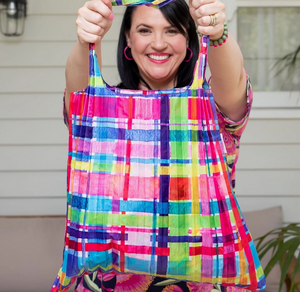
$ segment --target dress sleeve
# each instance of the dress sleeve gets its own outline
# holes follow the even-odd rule
[[[63,99],[63,119],[66,126],[69,127],[69,122],[67,113],[66,109],[65,102],[66,89],[64,90]]]
[[[239,156],[240,140],[242,134],[246,127],[249,117],[250,112],[252,105],[253,93],[249,77],[247,74],[246,84],[247,88],[246,94],[247,102],[247,109],[245,115],[241,120],[236,122],[229,119],[226,115],[222,113],[216,103],[216,107],[221,136],[222,136],[226,151],[225,156],[227,161],[228,169],[230,176],[232,187],[235,191],[235,176],[236,164]]]
[[[244,117],[239,121],[233,121],[227,117],[224,113],[223,114],[216,103],[216,108],[218,117],[218,121],[220,126],[221,132],[224,131],[228,132],[232,137],[233,139],[237,139],[239,140],[248,122],[251,109],[252,106],[253,94],[252,88],[249,76],[247,74],[246,81],[246,87],[247,109]]]

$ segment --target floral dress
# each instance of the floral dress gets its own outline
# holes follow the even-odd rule
[[[227,287],[205,283],[201,283],[189,282],[158,277],[154,277],[147,275],[122,274],[110,273],[103,273],[102,271],[98,271],[91,274],[85,275],[77,279],[74,292],[142,292],[146,291],[151,292],[153,291],[158,292],[194,292],[198,291],[203,292],[242,292],[247,290],[234,287]],[[247,76],[247,110],[244,118],[237,122],[232,121],[223,114],[216,104],[219,125],[220,129],[226,149],[226,157],[228,168],[233,190],[235,189],[235,168],[239,153],[240,139],[248,121],[252,103],[253,94],[249,78]],[[65,122],[67,125],[67,120],[65,117]]]

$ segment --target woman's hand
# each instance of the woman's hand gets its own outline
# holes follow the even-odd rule
[[[112,12],[112,7],[111,0],[94,0],[86,2],[84,6],[78,10],[78,16],[76,21],[77,29],[77,34],[79,42],[84,45],[88,46],[89,43],[99,44],[101,40],[109,29],[111,27],[114,16]]]
[[[189,0],[190,13],[196,23],[198,32],[205,35],[209,35],[211,40],[217,40],[222,36],[224,28],[224,23],[226,18],[225,11],[225,5],[221,1],[217,0]],[[211,15],[215,15],[217,21],[215,26],[210,26],[211,20]]]

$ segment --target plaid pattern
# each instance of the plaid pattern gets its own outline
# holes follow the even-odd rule
[[[112,0],[112,6],[134,6],[145,5],[157,8],[159,8],[175,0],[153,0],[155,1],[149,0]]]
[[[90,48],[90,81],[86,91],[72,93],[70,107],[66,234],[63,264],[55,281],[51,291],[66,291],[78,276],[100,270],[107,272],[128,273],[159,276],[189,281],[212,283],[244,288],[255,291],[264,290],[265,279],[252,238],[245,223],[231,186],[213,95],[208,85],[204,79],[209,39],[203,35],[201,39],[201,49],[194,73],[194,80],[190,86],[175,89],[152,91],[118,89],[105,84],[99,69],[93,44]]]

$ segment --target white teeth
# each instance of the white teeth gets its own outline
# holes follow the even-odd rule
[[[156,55],[149,55],[148,54],[149,58],[156,60],[164,60],[168,58],[170,56],[168,55],[162,55],[160,56]]]

